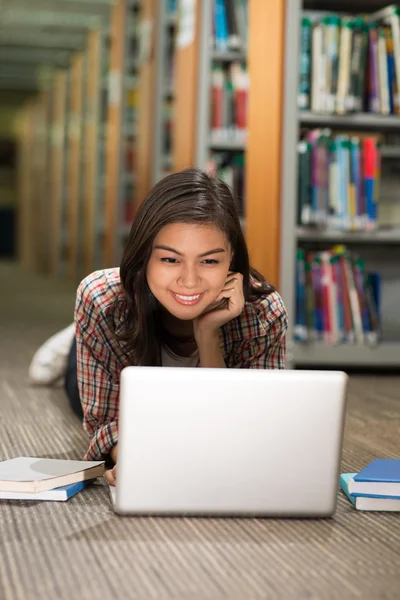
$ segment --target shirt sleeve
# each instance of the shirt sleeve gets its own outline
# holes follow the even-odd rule
[[[101,460],[108,456],[112,447],[118,442],[119,376],[121,367],[110,345],[110,333],[99,308],[96,304],[96,295],[83,280],[78,289],[75,310],[77,353],[77,373],[79,392],[83,410],[83,426],[85,430],[91,437],[88,450],[84,457],[85,460]]]
[[[260,309],[259,316],[263,325],[264,334],[245,339],[237,343],[234,361],[232,365],[234,368],[267,369],[284,369],[286,365],[286,334],[288,323],[287,312],[280,297],[276,294],[273,294],[264,300]]]

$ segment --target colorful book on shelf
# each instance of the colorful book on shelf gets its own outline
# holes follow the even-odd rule
[[[35,492],[22,492],[0,491],[0,500],[20,500],[24,501],[28,500],[35,501],[66,501],[81,491],[93,481],[89,480],[87,481],[82,481],[59,487],[49,490],[33,493]]]
[[[24,457],[18,457],[0,462],[0,491],[6,492],[31,493],[37,493],[63,486],[87,480],[91,480],[104,474],[104,461],[91,461],[69,460],[46,458]]]
[[[380,309],[371,281],[376,278],[376,287],[379,288],[379,275],[367,273],[363,260],[359,256],[351,253],[342,244],[322,252],[306,252],[300,248],[297,253],[296,268],[296,302],[295,337],[298,342],[305,342],[315,340],[322,341],[330,345],[345,343],[352,343],[374,345],[380,341]]]
[[[247,103],[249,82],[247,70],[246,66],[235,61],[234,60],[226,70],[220,65],[214,65],[211,76],[211,132],[213,139],[219,141],[232,140],[245,141],[247,122]]]
[[[301,23],[300,47],[300,66],[297,105],[300,110],[309,110],[310,106],[311,84],[311,47],[312,25],[311,20],[304,16]]]
[[[375,114],[387,115],[399,113],[400,51],[400,36],[399,7],[393,6],[371,15],[324,14],[318,18],[315,12],[304,13],[300,26],[300,51],[298,93],[298,108],[321,114],[344,114],[366,110]]]
[[[340,475],[340,487],[350,501],[357,510],[366,511],[375,511],[400,512],[400,495],[397,497],[377,496],[371,495],[355,495],[350,493],[349,488],[357,473],[344,473]]]
[[[381,135],[350,135],[333,132],[329,129],[302,130],[302,138],[297,145],[298,161],[298,208],[297,212],[299,225],[323,227],[334,230],[351,231],[371,231],[377,228],[379,216],[381,166]]]
[[[383,458],[374,460],[355,476],[349,483],[349,490],[351,494],[359,494],[394,497],[400,497],[400,459]]]

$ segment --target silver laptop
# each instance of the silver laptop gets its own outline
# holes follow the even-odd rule
[[[110,488],[115,511],[120,514],[143,515],[277,516],[327,517],[335,513],[345,413],[347,378],[344,372],[146,367],[127,367],[121,373],[118,467],[116,488]]]

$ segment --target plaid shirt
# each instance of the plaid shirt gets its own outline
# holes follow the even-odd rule
[[[78,384],[84,415],[83,426],[91,438],[89,448],[84,458],[88,460],[99,460],[107,456],[118,439],[119,382],[121,370],[129,364],[114,336],[114,332],[122,330],[124,318],[121,305],[123,294],[118,267],[95,272],[85,278],[78,287],[75,311]],[[287,313],[278,293],[274,292],[245,304],[242,314],[222,327],[220,331],[221,344],[226,366],[232,368],[281,369],[285,368]]]

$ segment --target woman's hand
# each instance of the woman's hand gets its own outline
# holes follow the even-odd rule
[[[229,272],[224,287],[217,298],[207,310],[207,311],[193,321],[195,340],[198,341],[205,336],[216,334],[222,326],[242,313],[245,301],[243,291],[243,278],[242,274],[238,273]]]
[[[116,485],[116,481],[117,465],[115,464],[113,468],[106,471],[105,470],[104,476],[108,484],[114,486]]]

